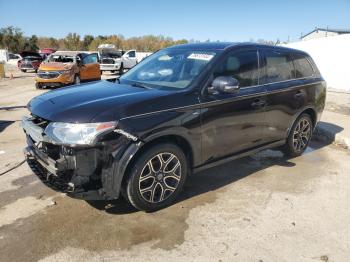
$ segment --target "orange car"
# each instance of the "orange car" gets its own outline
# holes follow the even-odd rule
[[[91,54],[82,52],[72,51],[57,51],[49,56],[44,62],[42,62],[39,68],[35,79],[36,83],[36,88],[39,89],[46,87],[58,87],[71,84],[78,84],[81,82],[99,80],[101,79],[101,74],[100,67],[98,61],[98,56],[96,52]]]

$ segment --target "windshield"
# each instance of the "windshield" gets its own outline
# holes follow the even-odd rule
[[[189,86],[196,77],[216,54],[215,52],[186,50],[175,49],[175,50],[170,49],[166,50],[160,51],[147,58],[141,63],[134,67],[120,78],[121,84],[124,81],[139,83],[153,87],[159,87],[183,89]]]
[[[53,62],[68,63],[72,63],[74,62],[74,58],[73,56],[65,55],[51,55],[47,58],[46,62]]]

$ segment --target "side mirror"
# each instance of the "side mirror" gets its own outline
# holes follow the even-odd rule
[[[238,80],[232,77],[228,76],[218,76],[220,77],[216,77],[212,83],[212,84],[208,89],[208,93],[210,94],[214,94],[219,92],[222,93],[229,93],[231,94],[239,92],[240,89]]]

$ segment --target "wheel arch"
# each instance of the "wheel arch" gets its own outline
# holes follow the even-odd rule
[[[145,142],[137,151],[129,161],[126,166],[122,175],[123,175],[121,186],[123,187],[124,186],[128,176],[130,168],[132,167],[134,162],[138,159],[139,156],[150,148],[158,144],[163,143],[171,143],[176,145],[182,150],[185,155],[187,160],[188,160],[188,166],[189,172],[191,170],[193,166],[194,156],[193,148],[192,147],[188,140],[182,136],[177,134],[166,134],[168,135],[163,135],[155,137]]]
[[[292,121],[288,130],[286,138],[287,136],[288,138],[289,133],[291,129],[291,128],[295,122],[301,115],[305,113],[308,114],[311,118],[313,126],[313,129],[315,129],[317,122],[317,114],[316,110],[312,107],[306,107],[299,111],[300,112],[296,114]]]

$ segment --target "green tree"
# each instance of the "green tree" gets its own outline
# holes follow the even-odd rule
[[[73,50],[75,51],[81,49],[81,46],[80,35],[76,33],[69,33],[64,40],[65,48],[69,50]]]
[[[12,26],[8,26],[0,29],[1,41],[2,48],[4,48],[12,52],[17,53],[21,52],[23,48],[25,40],[22,33],[21,29]]]
[[[58,39],[56,39],[52,37],[50,37],[49,40],[49,47],[55,49],[55,50],[59,49],[59,44],[57,40]]]
[[[32,35],[30,38],[26,38],[24,42],[24,47],[22,48],[26,51],[37,51],[39,49],[38,44],[38,37],[36,35]]]
[[[91,43],[94,39],[94,36],[90,35],[85,35],[83,39],[83,48],[84,50],[88,50]]]

